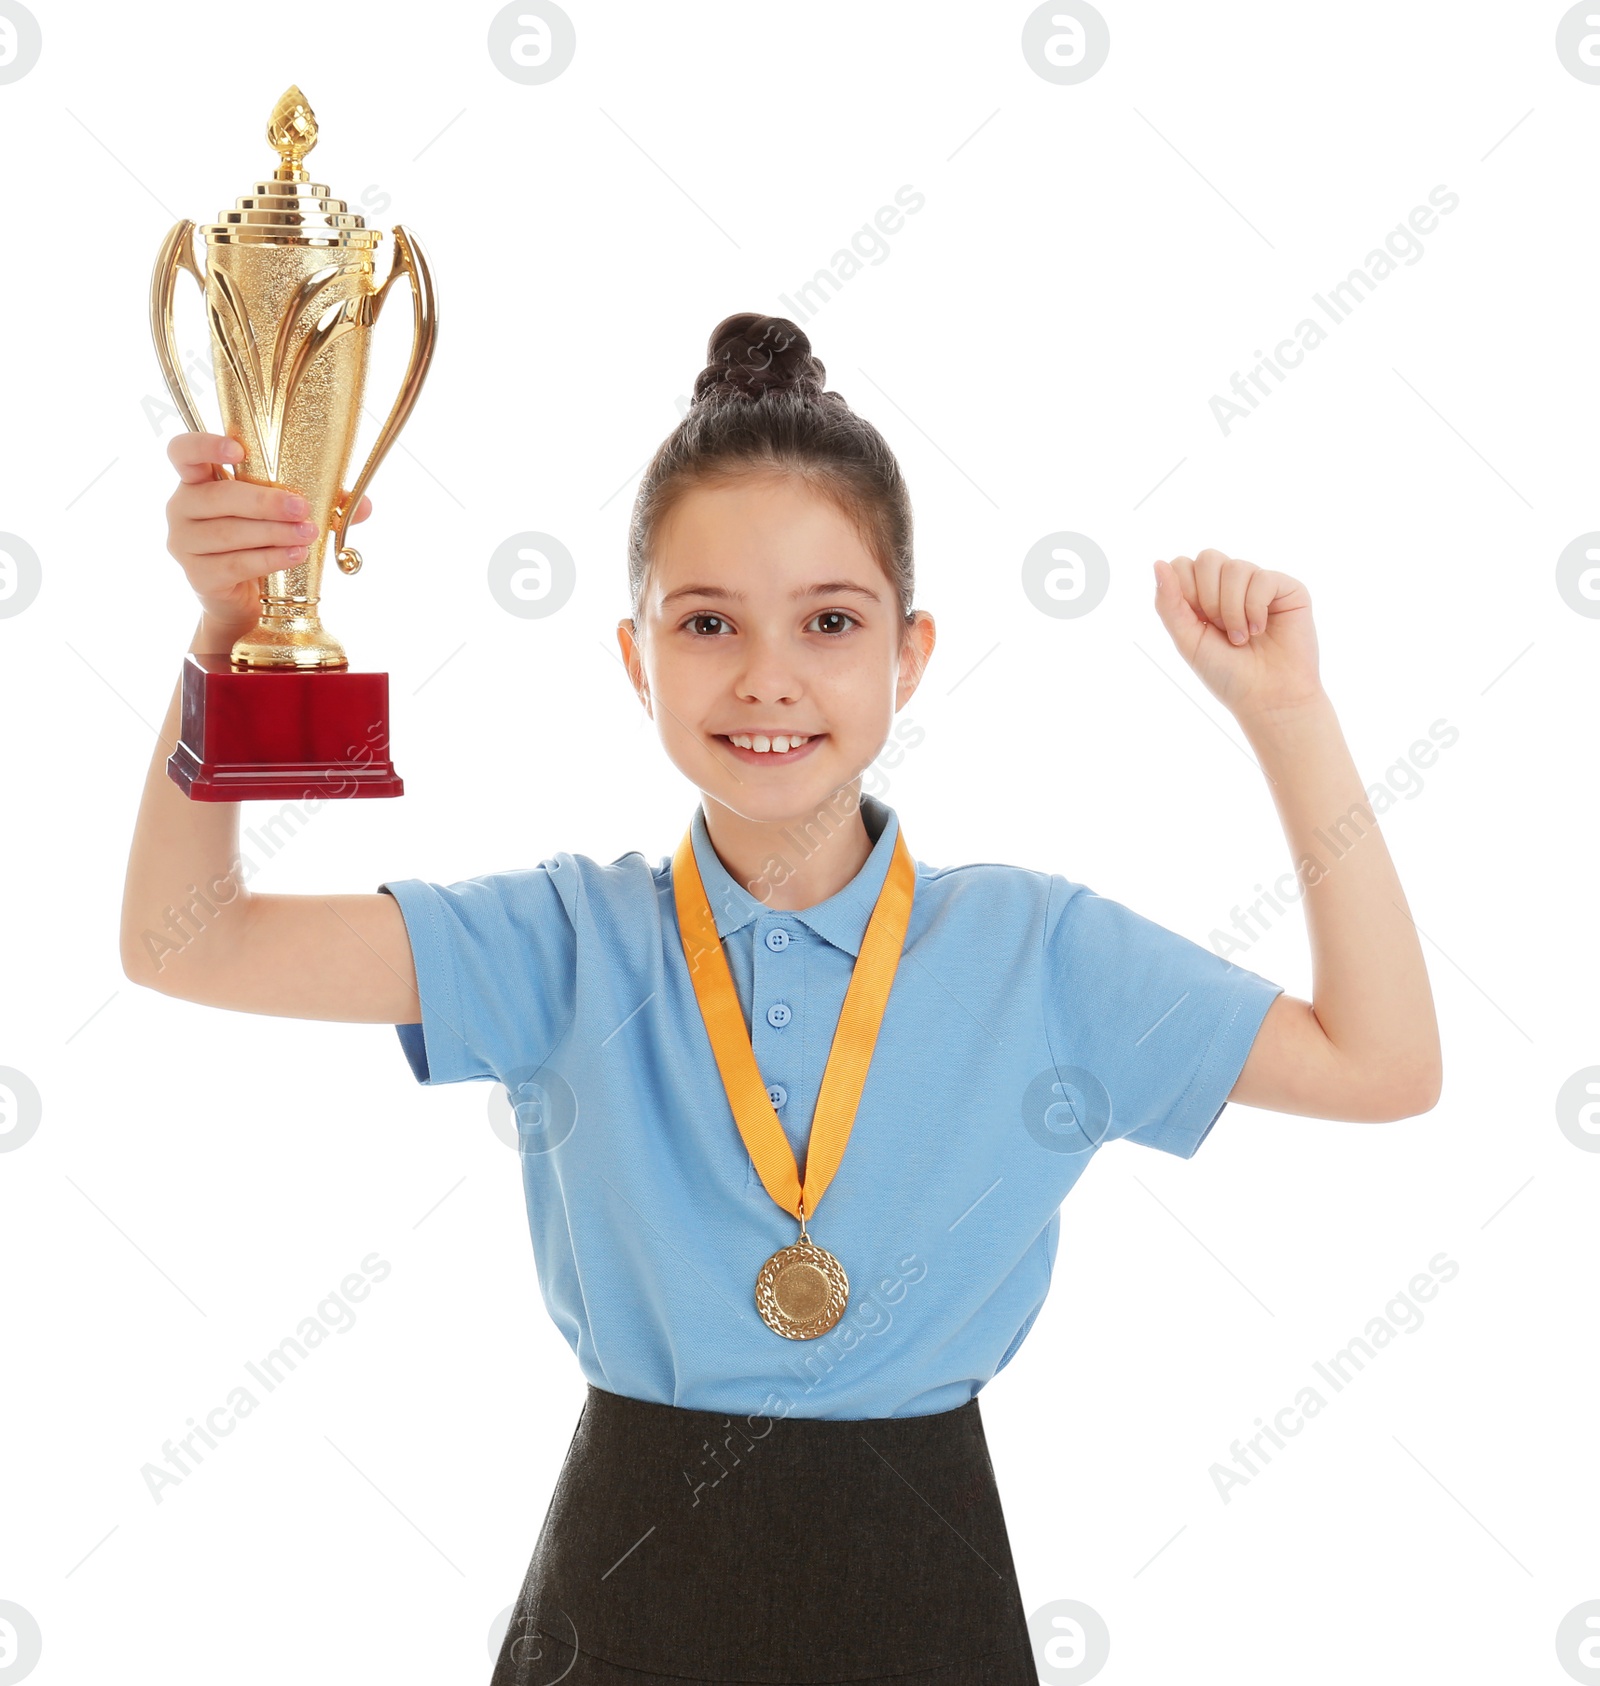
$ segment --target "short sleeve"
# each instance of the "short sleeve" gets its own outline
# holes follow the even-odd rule
[[[1060,875],[1052,875],[1045,927],[1044,1016],[1051,1055],[1075,1099],[1070,1111],[1089,1148],[1110,1139],[1123,1139],[1191,1158],[1220,1115],[1272,1001],[1284,987]]]
[[[378,887],[399,903],[409,936],[422,1012],[421,1024],[396,1025],[401,1046],[418,1082],[428,1085],[501,1078],[506,1071],[540,1066],[571,1024],[575,994],[575,932],[546,864],[537,868],[487,875],[444,886],[418,879],[385,882]]]

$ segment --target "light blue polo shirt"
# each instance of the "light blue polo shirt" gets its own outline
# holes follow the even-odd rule
[[[1047,1297],[1064,1199],[1099,1146],[1119,1138],[1189,1158],[1218,1118],[1278,985],[1062,876],[999,863],[917,868],[908,932],[847,1150],[808,1228],[840,1260],[851,1284],[847,1312],[825,1336],[794,1342],[768,1328],[753,1303],[756,1274],[768,1255],[798,1239],[798,1222],[768,1196],[736,1128],[683,957],[667,853],[653,864],[636,850],[605,864],[563,851],[535,866],[441,885],[413,879],[383,884],[404,914],[417,971],[423,1022],[396,1028],[419,1082],[501,1081],[515,1108],[531,1237],[543,1300],[591,1384],[622,1396],[717,1413],[843,1419],[929,1414],[962,1406],[1015,1355]],[[860,809],[874,848],[856,876],[836,894],[805,910],[772,909],[732,879],[713,850],[697,804],[692,844],[768,1091],[800,1165],[826,1059],[865,926],[887,872],[900,822],[888,805],[864,795]]]

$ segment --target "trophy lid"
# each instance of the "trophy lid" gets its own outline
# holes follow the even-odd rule
[[[312,182],[301,161],[317,145],[318,127],[314,113],[298,87],[292,84],[277,101],[267,124],[267,137],[281,159],[271,178],[255,183],[252,193],[237,199],[235,209],[220,211],[217,222],[201,229],[208,244],[282,245],[372,248],[382,237],[382,230],[368,228],[360,214],[350,212],[345,201],[330,197],[327,185]]]

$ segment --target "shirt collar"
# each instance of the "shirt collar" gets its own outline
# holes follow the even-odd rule
[[[691,828],[695,858],[721,940],[765,912],[779,912],[802,923],[834,946],[856,956],[889,869],[899,831],[896,811],[876,798],[863,793],[859,806],[870,837],[875,826],[879,832],[871,852],[855,876],[835,894],[811,907],[800,909],[771,909],[740,885],[727,871],[710,842],[703,804],[697,804]],[[803,833],[795,833],[797,846],[804,842]]]

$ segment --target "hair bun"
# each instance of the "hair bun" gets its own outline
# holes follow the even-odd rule
[[[823,391],[827,373],[821,361],[812,354],[808,337],[791,320],[746,311],[726,317],[712,332],[708,344],[706,365],[694,382],[693,400],[758,399],[770,391],[789,391],[814,402],[829,399],[842,404],[840,395]]]

